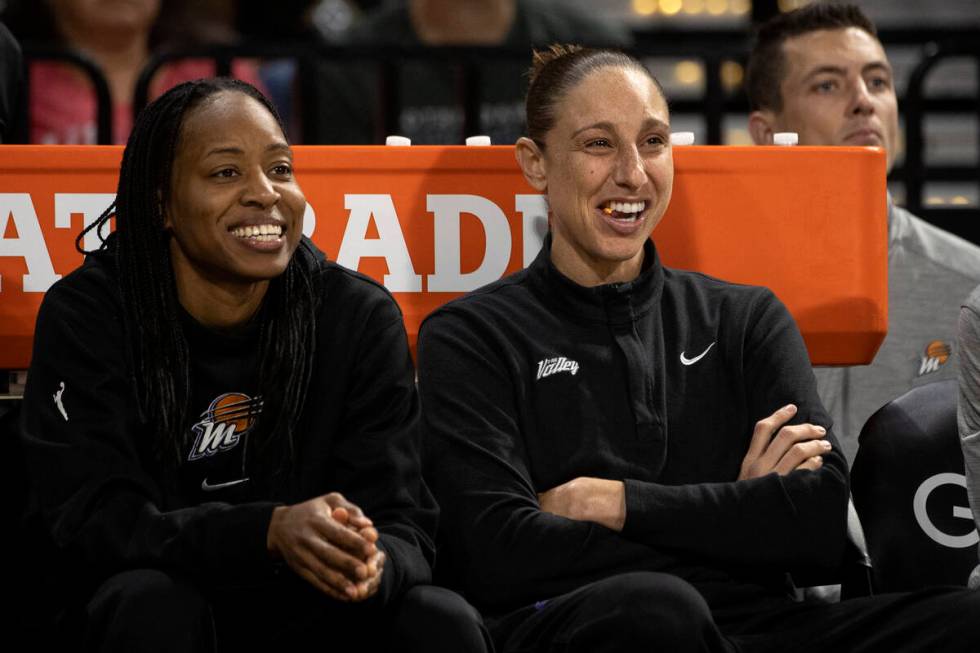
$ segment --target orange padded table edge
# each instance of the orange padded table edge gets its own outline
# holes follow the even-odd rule
[[[887,246],[885,157],[878,148],[744,147],[674,147],[676,176],[670,208],[653,235],[665,265],[701,271],[731,281],[769,286],[788,307],[798,323],[814,364],[862,364],[871,362],[887,331]],[[423,316],[453,297],[521,268],[532,260],[547,228],[546,203],[523,179],[515,163],[513,147],[383,147],[301,146],[294,148],[297,176],[309,203],[303,229],[329,257],[382,281],[401,304],[412,348]],[[73,245],[76,234],[108,206],[116,187],[121,146],[0,146],[0,369],[25,369],[29,364],[34,321],[44,290],[82,262]]]

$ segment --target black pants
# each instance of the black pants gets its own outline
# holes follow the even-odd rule
[[[355,641],[358,652],[405,651],[452,651],[482,653],[490,650],[489,637],[478,612],[458,595],[446,589],[432,586],[415,586],[392,606],[382,607],[369,603],[345,604],[330,599],[293,575],[275,585],[205,594],[192,584],[158,570],[133,570],[113,576],[98,589],[89,602],[81,625],[85,651],[141,653],[158,652],[288,651],[292,650],[345,651]]]
[[[606,653],[634,651],[756,653],[791,651],[795,653],[826,651],[836,653],[885,652],[980,652],[980,593],[958,588],[939,588],[911,593],[854,599],[836,604],[800,603],[767,594],[759,588],[742,587],[728,593],[715,591],[705,594],[677,576],[651,572],[633,572],[594,582],[567,594],[525,608],[499,619],[489,619],[491,633],[499,653],[548,652]]]

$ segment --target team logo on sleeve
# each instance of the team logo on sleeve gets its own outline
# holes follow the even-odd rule
[[[934,340],[928,344],[922,357],[920,367],[917,376],[920,376],[937,371],[940,367],[946,364],[951,355],[951,348],[949,344],[940,340]]]
[[[62,402],[62,396],[64,392],[65,388],[65,384],[62,380],[59,385],[59,390],[53,394],[53,398],[56,406],[58,410],[63,417],[66,422],[68,421],[68,416],[66,411]]]
[[[187,460],[192,461],[234,448],[253,425],[262,411],[263,402],[261,397],[251,398],[243,393],[225,393],[216,398],[202,414],[200,420],[191,427],[196,438]]]

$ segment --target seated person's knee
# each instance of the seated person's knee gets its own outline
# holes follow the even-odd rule
[[[128,639],[126,632],[144,641],[158,637],[176,637],[207,641],[213,629],[210,606],[201,592],[188,582],[156,569],[141,569],[122,572],[111,577],[98,588],[87,606],[88,634],[100,640],[119,638]]]

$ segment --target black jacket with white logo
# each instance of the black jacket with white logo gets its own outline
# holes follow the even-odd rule
[[[818,399],[806,350],[792,317],[768,289],[724,283],[701,274],[662,268],[652,242],[646,248],[647,269],[633,282],[585,289],[565,277],[550,263],[550,240],[530,267],[446,305],[423,322],[418,349],[427,478],[442,509],[442,531],[460,588],[477,604],[495,613],[554,596],[624,570],[658,570],[677,574],[695,583],[726,584],[736,578],[768,587],[785,586],[785,571],[798,567],[836,565],[843,551],[847,494],[846,466],[835,441],[821,468],[736,482],[756,422],[791,402],[800,408],[792,423],[810,422],[829,428],[830,422]],[[590,522],[570,520],[540,511],[537,494],[582,475],[625,481],[627,520],[621,534]]]
[[[38,316],[32,362],[23,404],[23,435],[36,507],[67,568],[87,587],[120,570],[149,567],[171,570],[207,586],[260,585],[273,579],[277,570],[265,547],[272,508],[337,491],[361,507],[380,532],[379,544],[388,556],[378,600],[387,601],[413,585],[430,581],[436,511],[419,472],[419,405],[401,312],[385,289],[368,278],[327,261],[321,261],[315,361],[303,413],[295,437],[295,460],[287,483],[277,490],[263,490],[254,483],[278,460],[273,451],[244,462],[242,455],[262,399],[255,396],[258,346],[256,328],[230,335],[213,332],[183,315],[191,362],[191,410],[195,423],[175,479],[164,473],[151,452],[152,430],[138,415],[135,373],[126,351],[117,278],[112,256],[100,251],[47,292]]]

